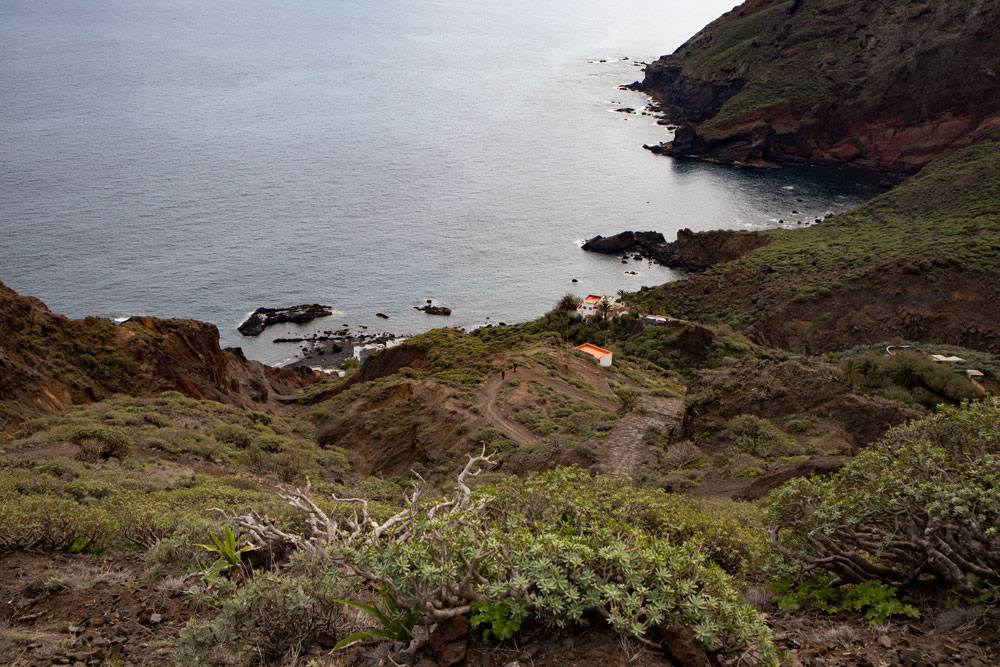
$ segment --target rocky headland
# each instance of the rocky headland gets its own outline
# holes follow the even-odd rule
[[[770,242],[768,237],[754,232],[725,230],[718,230],[696,233],[688,229],[680,229],[675,242],[667,242],[661,233],[652,231],[643,232],[627,231],[608,237],[597,236],[586,241],[582,246],[582,250],[604,254],[646,259],[670,268],[691,273],[699,272],[715,264],[735,260],[747,253]]]
[[[938,2],[895,0],[876,2],[797,0],[748,0],[706,27],[676,51],[646,66],[643,80],[632,85],[653,97],[668,120],[680,125],[672,142],[647,148],[670,155],[691,155],[724,161],[761,165],[786,164],[849,165],[898,173],[913,173],[944,152],[998,138],[1000,127],[1000,13],[990,0],[954,0]]]

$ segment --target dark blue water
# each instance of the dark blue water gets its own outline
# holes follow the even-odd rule
[[[0,280],[70,316],[148,314],[204,319],[218,325],[225,345],[242,345],[251,357],[278,363],[296,350],[269,341],[287,331],[277,326],[255,343],[239,337],[234,328],[253,308],[319,301],[343,312],[317,326],[346,323],[413,333],[444,324],[465,326],[538,317],[566,292],[608,292],[675,279],[668,269],[582,253],[579,239],[631,229],[658,229],[670,238],[677,229],[758,228],[845,210],[869,198],[876,189],[852,175],[794,170],[758,172],[653,156],[640,146],[666,139],[665,130],[648,117],[613,112],[622,105],[642,109],[646,98],[616,87],[642,77],[636,63],[670,51],[735,2],[572,1],[222,0],[6,0],[0,4]],[[428,298],[455,309],[449,321],[412,310]]]

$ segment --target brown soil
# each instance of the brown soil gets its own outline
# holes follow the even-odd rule
[[[0,662],[14,666],[65,664],[112,664],[159,665],[171,663],[179,631],[196,612],[197,604],[182,588],[152,587],[139,583],[141,560],[125,557],[103,559],[62,554],[13,553],[0,556]],[[213,613],[203,608],[202,613]]]

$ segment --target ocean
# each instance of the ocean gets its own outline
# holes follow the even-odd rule
[[[581,252],[582,239],[629,230],[658,230],[671,240],[678,229],[762,229],[848,210],[879,192],[873,176],[830,170],[752,170],[652,155],[641,146],[669,139],[668,131],[642,112],[649,100],[619,86],[642,78],[641,63],[670,52],[735,2],[640,1],[401,0],[5,0],[0,15],[0,281],[66,315],[189,317],[216,323],[224,346],[241,346],[249,357],[276,364],[293,357],[299,346],[270,342],[279,337],[350,326],[407,334],[434,328],[527,320],[548,311],[563,294],[631,290],[681,277],[666,268]],[[274,326],[257,339],[243,338],[235,328],[255,307],[326,303],[339,312],[306,326]],[[428,299],[453,309],[450,319],[415,311]]]

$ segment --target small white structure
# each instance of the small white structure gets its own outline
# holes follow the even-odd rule
[[[965,363],[965,360],[959,357],[955,356],[948,356],[936,354],[931,354],[930,359],[934,362],[938,363],[953,364]]]
[[[597,306],[602,301],[603,297],[599,295],[588,294],[578,306],[576,310],[579,317],[586,318],[593,316],[597,313]]]
[[[353,357],[360,363],[364,363],[372,354],[386,348],[384,344],[367,344],[362,346],[354,346],[353,351]]]
[[[605,349],[589,343],[585,343],[575,348],[577,350],[594,357],[598,364],[603,367],[607,367],[612,365],[612,352]]]
[[[981,371],[973,369],[966,369],[966,375],[969,380],[978,383],[984,382],[984,375]]]
[[[608,312],[615,317],[619,317],[628,313],[628,308],[614,296],[605,296],[592,294],[588,294],[578,306],[576,310],[578,317],[587,318],[599,314],[599,308],[601,303],[607,303],[613,308]]]
[[[663,325],[667,323],[671,319],[664,316],[652,315],[647,315],[642,318],[648,324],[659,325]]]

